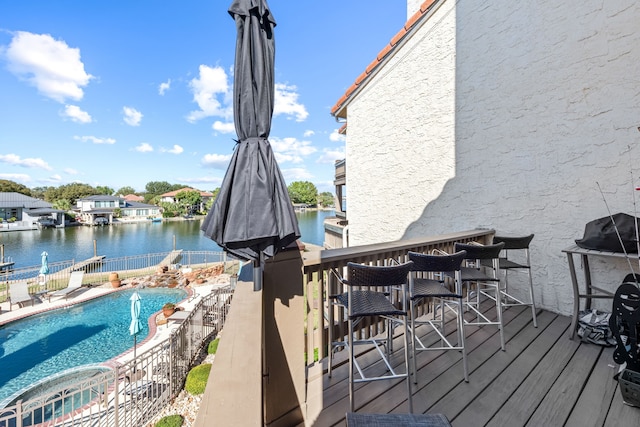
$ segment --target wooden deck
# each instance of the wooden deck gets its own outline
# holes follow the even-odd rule
[[[618,368],[612,358],[613,349],[569,339],[570,318],[543,311],[538,312],[538,328],[533,327],[530,308],[512,307],[505,311],[505,337],[507,344],[505,353],[501,350],[496,326],[467,327],[467,344],[470,375],[468,384],[464,382],[460,352],[440,351],[419,352],[417,358],[418,370],[417,385],[413,384],[414,413],[444,413],[455,426],[640,426],[640,409],[624,404],[617,383],[613,378]],[[308,424],[316,426],[345,425],[345,413],[349,410],[348,389],[348,365],[342,362],[347,351],[338,352],[332,378],[318,375],[309,379],[309,412],[313,412],[314,402],[322,407]],[[407,413],[406,384],[397,380],[356,384],[355,401],[356,411],[371,413]],[[365,352],[359,360],[368,360],[370,370],[381,370],[381,364],[373,361],[375,355]],[[393,361],[402,364],[402,341],[397,337]],[[434,343],[437,338],[433,332],[425,337]],[[455,332],[455,325],[448,330]],[[312,397],[322,395],[314,401]]]

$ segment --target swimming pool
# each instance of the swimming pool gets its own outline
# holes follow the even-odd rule
[[[57,309],[10,323],[0,328],[0,402],[19,391],[41,380],[73,367],[104,362],[123,353],[133,346],[133,338],[129,333],[131,298],[133,289],[116,292],[85,302],[65,308]],[[164,288],[146,288],[138,290],[141,300],[141,319],[147,319],[167,302],[178,302],[186,297],[185,290]],[[139,343],[148,336],[149,330],[147,322],[142,321],[143,326],[137,338]]]

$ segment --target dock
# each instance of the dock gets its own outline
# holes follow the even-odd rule
[[[4,271],[5,269],[10,270],[15,263],[13,262],[2,262],[4,263],[0,263],[0,271]]]
[[[159,264],[159,266],[169,266],[172,264],[176,264],[181,259],[183,250],[181,249],[179,250],[175,250],[170,252]]]
[[[59,271],[62,273],[69,274],[74,271],[84,270],[85,272],[92,267],[98,266],[107,256],[102,255],[100,256],[95,256],[91,258],[75,263],[70,267],[66,269]]]

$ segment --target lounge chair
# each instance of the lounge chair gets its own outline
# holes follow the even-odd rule
[[[17,282],[10,285],[10,298],[9,296],[10,303],[10,311],[15,303],[20,307],[23,307],[25,302],[30,301],[33,306],[33,295],[29,294],[27,281],[23,282]]]
[[[81,289],[84,271],[75,271],[71,273],[67,287],[49,294],[48,297],[50,303],[52,297],[62,297],[66,298],[73,293]]]

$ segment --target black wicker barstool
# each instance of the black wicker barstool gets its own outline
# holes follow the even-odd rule
[[[454,243],[454,252],[466,251],[466,266],[461,267],[461,282],[467,285],[467,291],[465,307],[473,311],[476,316],[476,321],[465,320],[465,325],[495,325],[499,328],[501,349],[505,351],[504,327],[502,318],[502,304],[500,278],[499,255],[505,244],[501,243],[489,245]],[[493,320],[488,318],[480,309],[481,296],[489,298],[495,302],[497,319]],[[475,302],[469,297],[475,291]],[[471,290],[471,285],[475,283],[475,290]]]
[[[407,256],[414,263],[409,281],[410,323],[410,330],[412,335],[413,365],[414,382],[417,383],[416,351],[455,350],[462,352],[464,379],[468,383],[468,370],[467,355],[465,345],[463,296],[461,278],[461,266],[466,256],[466,251],[462,251],[449,255],[441,255],[418,253],[409,251]],[[445,309],[451,305],[456,316],[457,329],[456,333],[457,342],[452,342],[446,337],[445,326]],[[416,328],[419,324],[432,328],[440,338],[440,345],[427,345],[416,335]],[[416,304],[427,298],[433,299],[434,311],[426,316],[417,317]],[[447,275],[453,278],[453,290],[449,288],[444,280]]]
[[[409,346],[407,318],[408,316],[406,298],[408,274],[414,264],[410,261],[403,264],[388,266],[370,266],[350,262],[347,266],[347,279],[341,279],[348,291],[335,297],[337,303],[346,310],[348,322],[348,339],[346,345],[348,349],[349,365],[349,387],[350,411],[354,412],[354,384],[361,382],[406,378],[408,396],[409,412],[413,412],[409,363]],[[374,346],[387,369],[386,374],[368,376],[366,370],[358,364],[354,348],[358,345]],[[355,338],[355,326],[364,318],[382,318],[387,320],[387,330],[383,337],[377,336],[366,338]],[[404,329],[403,337],[404,343],[404,372],[397,372],[389,359],[393,338],[393,331],[396,325],[402,325]],[[391,295],[400,295],[400,300],[395,306],[391,299]]]

